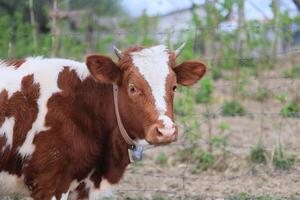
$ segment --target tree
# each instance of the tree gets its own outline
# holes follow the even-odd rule
[[[70,9],[83,9],[92,10],[94,13],[95,14],[99,16],[106,16],[104,15],[110,16],[114,16],[118,14],[122,13],[121,1],[119,0],[69,0],[68,3],[69,10]]]
[[[11,20],[14,25],[14,17],[17,12],[21,14],[24,22],[26,22],[30,23],[31,21],[30,10],[28,1],[12,0],[0,0],[0,17],[2,17],[8,15],[11,19]],[[48,17],[46,12],[45,11],[47,6],[49,6],[50,0],[34,0],[33,3],[33,10],[35,14],[36,23],[37,25],[37,29],[41,32],[49,32],[50,30],[49,26],[48,25]]]

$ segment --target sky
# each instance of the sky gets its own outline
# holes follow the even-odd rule
[[[152,15],[165,14],[178,9],[187,8],[191,6],[193,2],[200,4],[204,2],[204,0],[122,0],[122,4],[127,11],[133,16],[137,16],[141,15],[144,9],[146,10],[147,14]],[[272,18],[272,13],[270,7],[271,0],[245,0],[245,10],[246,10],[245,14],[247,19],[257,19]],[[291,14],[294,15],[298,12],[295,7],[291,0],[281,0],[281,9],[283,10],[288,9]]]

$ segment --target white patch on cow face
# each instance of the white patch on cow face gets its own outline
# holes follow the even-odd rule
[[[13,142],[13,133],[15,122],[15,118],[13,117],[9,117],[11,118],[5,118],[5,120],[1,127],[0,128],[0,136],[5,136],[6,138],[6,143],[4,147],[3,145],[2,152],[6,147],[10,147],[11,149]]]
[[[170,129],[173,128],[174,124],[173,122],[168,116],[164,115],[160,115],[159,117],[159,121],[160,119],[163,123],[165,127],[166,128]]]
[[[29,58],[18,68],[10,67],[5,64],[0,62],[0,93],[3,89],[7,90],[9,97],[10,97],[16,92],[21,90],[21,84],[23,77],[30,75],[34,75],[34,82],[39,84],[40,90],[40,94],[39,98],[37,102],[38,106],[38,114],[36,119],[32,125],[32,127],[27,134],[26,139],[22,146],[20,147],[19,152],[22,156],[30,156],[33,152],[35,147],[32,143],[35,136],[39,132],[48,130],[49,127],[45,127],[45,118],[48,111],[47,107],[47,103],[50,97],[55,93],[60,91],[57,84],[58,75],[65,67],[69,67],[71,70],[75,70],[79,78],[83,80],[90,75],[90,74],[85,64],[70,60],[60,59],[46,59],[39,57],[34,58]]]
[[[2,196],[3,197],[8,196],[15,194],[28,197],[30,196],[30,192],[29,191],[24,183],[22,178],[17,176],[18,175],[12,175],[6,172],[0,172],[0,200]]]
[[[172,120],[167,116],[165,114],[167,110],[167,106],[165,98],[166,92],[166,82],[168,74],[170,73],[168,64],[169,60],[169,56],[166,46],[160,45],[149,48],[144,49],[138,52],[133,52],[131,53],[133,64],[137,67],[138,71],[142,74],[150,87],[155,101],[156,108],[160,115],[160,120],[162,120],[166,128],[174,126]]]

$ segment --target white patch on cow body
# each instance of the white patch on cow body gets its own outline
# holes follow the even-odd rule
[[[30,192],[27,188],[23,181],[23,178],[19,177],[16,175],[12,175],[6,172],[0,172],[0,199],[2,199],[2,197],[6,197],[15,194],[17,194],[28,197],[30,196]]]
[[[6,143],[4,147],[3,145],[2,152],[6,147],[10,147],[11,149],[13,142],[13,133],[15,122],[15,118],[13,117],[8,118],[6,117],[4,122],[0,128],[0,136],[5,136],[6,138]]]
[[[86,187],[89,191],[89,200],[101,200],[101,199],[110,197],[113,195],[112,190],[113,186],[108,180],[103,178],[101,181],[99,189],[95,187],[93,182],[90,179],[90,174],[84,181],[86,185]]]
[[[75,189],[78,187],[79,183],[77,180],[73,180],[70,185],[68,190],[66,192],[62,194],[60,200],[76,199],[77,199],[77,196],[75,196],[72,192],[76,190]],[[56,200],[56,197],[54,196],[50,199],[52,200]],[[73,196],[71,195],[73,194]]]
[[[23,77],[30,75],[34,75],[34,82],[39,84],[40,90],[40,94],[39,98],[37,102],[38,106],[38,115],[26,137],[25,141],[21,147],[20,146],[19,153],[23,156],[29,156],[33,153],[35,148],[32,143],[35,136],[39,132],[48,130],[50,128],[45,126],[45,118],[48,111],[47,107],[47,103],[50,97],[55,93],[60,91],[57,84],[58,75],[65,67],[69,67],[71,70],[75,70],[79,78],[83,80],[89,76],[90,74],[85,64],[86,63],[82,63],[70,60],[63,59],[53,58],[48,59],[40,57],[34,58],[27,58],[25,62],[18,68],[12,67],[0,62],[0,92],[5,89],[10,97],[16,92],[21,90],[21,84]]]
[[[145,146],[150,145],[148,141],[144,139],[139,139],[137,140],[136,141],[137,145]]]
[[[167,110],[167,106],[165,98],[166,92],[166,82],[168,74],[170,73],[168,64],[169,60],[169,55],[167,49],[164,45],[160,45],[149,48],[144,49],[138,52],[131,52],[133,63],[137,68],[138,70],[148,83],[152,91],[153,96],[155,101],[155,105],[160,115],[158,120],[162,120],[166,128],[172,127],[173,123],[171,119],[167,116],[165,114]]]

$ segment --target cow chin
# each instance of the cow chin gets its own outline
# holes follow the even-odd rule
[[[145,139],[149,144],[154,145],[159,145],[168,144],[176,141],[177,139],[178,134],[177,127],[169,128],[171,129],[160,128],[159,125],[155,124],[151,126],[145,131]]]

